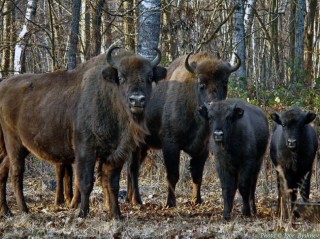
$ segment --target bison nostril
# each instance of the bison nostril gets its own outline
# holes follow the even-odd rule
[[[291,148],[295,148],[296,146],[297,140],[295,139],[288,139],[287,142],[288,147]]]
[[[132,106],[143,107],[145,103],[146,99],[145,101],[145,96],[141,95],[133,95],[129,97],[129,101]]]
[[[215,130],[217,131],[214,131],[214,135],[217,136],[223,136],[224,132],[223,134],[223,131],[219,130]]]
[[[224,132],[221,130],[215,130],[213,134],[215,142],[216,141],[217,142],[221,142],[223,139]]]

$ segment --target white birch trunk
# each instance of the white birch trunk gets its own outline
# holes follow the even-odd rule
[[[140,9],[139,25],[138,34],[138,46],[137,48],[138,54],[150,59],[154,59],[157,54],[153,49],[158,47],[160,32],[160,17],[161,13],[160,4],[160,0],[144,0],[141,2]]]
[[[17,43],[15,47],[14,67],[14,74],[18,74],[21,70],[21,64],[20,59],[22,51],[22,47],[21,42],[22,40],[25,36],[28,31],[27,26],[28,22],[31,18],[31,14],[33,10],[34,2],[36,0],[28,0],[28,1],[25,18],[26,19],[21,31],[19,34]]]
[[[242,0],[237,0],[235,4],[237,4],[237,6],[234,15],[234,30],[235,28],[234,34],[233,41],[236,47],[236,51],[239,56],[241,60],[241,65],[239,69],[235,72],[237,79],[239,79],[243,80],[244,86],[245,87],[247,86],[246,79],[246,63],[245,65],[246,57],[246,48],[245,39],[244,18],[244,8]],[[233,60],[231,61],[234,61],[234,57],[233,55]]]
[[[298,71],[294,74],[295,79],[294,80],[295,83],[299,82],[301,77],[299,74],[301,74],[301,70],[303,70],[303,66],[304,46],[304,30],[305,22],[306,4],[306,0],[297,0],[296,14],[295,19],[295,45],[294,47],[295,51],[294,53],[295,57],[294,61],[295,63],[294,65]]]

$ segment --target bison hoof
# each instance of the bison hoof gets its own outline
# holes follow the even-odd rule
[[[197,199],[193,199],[192,202],[193,204],[198,205],[196,204],[201,204],[203,202],[201,198],[195,198]]]
[[[176,207],[176,203],[174,202],[167,202],[166,206],[165,207],[165,208],[169,208]]]
[[[224,211],[223,213],[223,217],[226,221],[230,221],[231,217],[231,213],[229,212]]]
[[[250,209],[243,209],[242,212],[243,216],[245,216],[250,217],[251,215]]]
[[[80,213],[79,211],[78,217],[83,218],[85,218],[87,216],[88,212],[89,211],[80,210]]]
[[[5,209],[0,210],[0,216],[12,217],[13,215],[13,214],[9,208],[5,208]]]

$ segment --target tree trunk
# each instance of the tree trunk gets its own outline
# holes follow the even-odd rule
[[[91,55],[90,56],[91,40],[91,27],[90,20],[91,16],[90,11],[90,0],[85,0],[85,16],[84,33],[84,56],[85,60],[86,60],[90,59]]]
[[[104,3],[105,5],[105,0],[98,0],[97,4],[94,9],[92,27],[93,32],[92,34],[94,46],[93,47],[93,52],[92,56],[96,56],[100,54],[101,52],[102,37],[101,32],[101,27],[102,21],[101,21],[103,9]]]
[[[125,46],[132,51],[134,51],[135,46],[134,35],[135,37],[134,30],[135,30],[134,26],[134,22],[133,5],[133,0],[125,0],[123,4],[125,14],[124,21],[124,30]]]
[[[138,32],[138,45],[137,50],[139,54],[147,58],[152,59],[158,54],[152,48],[158,48],[160,32],[160,0],[144,0],[141,2],[140,9],[139,23]]]
[[[241,65],[239,69],[235,72],[237,79],[241,81],[241,86],[242,84],[243,89],[247,89],[246,68],[246,63],[245,65],[246,57],[246,48],[245,39],[244,18],[244,6],[242,0],[237,0],[235,4],[237,4],[236,9],[234,13],[234,25],[235,30],[234,37],[234,43],[236,47],[236,51],[239,56],[241,60]]]
[[[26,72],[26,48],[27,50],[29,40],[32,34],[30,29],[30,25],[29,21],[34,19],[35,17],[37,8],[38,0],[28,0],[27,8],[25,16],[25,22],[20,33],[19,32],[19,37],[18,42],[15,47],[15,56],[14,65],[15,73],[22,73]]]
[[[76,58],[77,54],[77,50],[79,31],[80,14],[81,6],[81,0],[73,0],[72,13],[71,31],[69,43],[68,58],[68,69],[73,69],[76,67],[77,63]]]
[[[313,62],[314,48],[313,41],[314,37],[314,33],[315,19],[318,1],[319,0],[310,0],[310,1],[307,13],[308,13],[307,17],[306,30],[306,41],[305,39],[306,45],[305,68],[305,69],[307,77],[307,81],[306,83],[308,87],[312,88],[314,76],[313,66]]]
[[[295,25],[295,42],[294,49],[295,47],[294,56],[295,54],[294,63],[294,76],[293,80],[294,86],[294,90],[297,83],[303,83],[304,79],[303,80],[304,75],[303,71],[304,71],[303,63],[304,51],[304,32],[305,20],[304,20],[306,8],[306,1],[304,0],[299,0],[295,3],[297,4],[296,10]]]
[[[2,75],[3,77],[7,77],[9,75],[10,59],[10,40],[12,28],[13,21],[12,20],[12,11],[14,11],[14,9],[13,2],[9,1],[8,0],[5,4],[4,8],[4,12],[6,12],[5,16],[4,17],[4,33],[3,40],[5,47],[4,47],[2,55],[3,57],[1,64],[2,64]]]

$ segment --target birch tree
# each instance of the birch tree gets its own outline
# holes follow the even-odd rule
[[[3,22],[4,28],[4,35],[3,37],[4,47],[2,55],[2,63],[1,61],[2,69],[2,76],[4,77],[8,76],[8,74],[10,66],[10,42],[12,27],[13,22],[12,19],[12,14],[14,10],[14,7],[13,2],[9,1],[6,1],[4,5],[4,24]]]
[[[34,19],[35,17],[37,8],[38,0],[28,0],[26,12],[24,25],[23,25],[18,37],[18,42],[15,47],[14,68],[15,74],[22,73],[26,71],[25,62],[26,56],[25,54],[31,34],[30,28],[31,24],[30,21]]]
[[[161,13],[160,8],[160,0],[143,0],[140,5],[140,15],[138,21],[139,21],[138,36],[138,40],[137,53],[147,58],[153,59],[157,54],[153,49],[158,47],[159,42],[160,30],[160,17]]]
[[[243,1],[241,0],[237,0],[235,1],[236,7],[234,14],[234,35],[233,39],[234,43],[236,46],[236,51],[239,56],[241,60],[241,64],[240,68],[234,73],[237,75],[237,78],[243,81],[243,86],[245,90],[247,88],[246,71],[246,66],[245,62],[246,58],[246,49],[245,38],[244,17],[244,8]]]
[[[297,7],[296,5],[295,28],[295,34],[294,55],[294,67],[293,84],[294,89],[296,88],[295,87],[298,82],[302,82],[303,72],[302,72],[304,68],[303,67],[304,45],[304,30],[305,22],[304,18],[306,9],[306,1],[304,0],[298,0],[296,1]]]
[[[76,60],[79,31],[80,14],[81,10],[81,0],[73,0],[72,13],[71,31],[69,43],[68,58],[68,69],[73,69],[75,68],[77,64]]]

